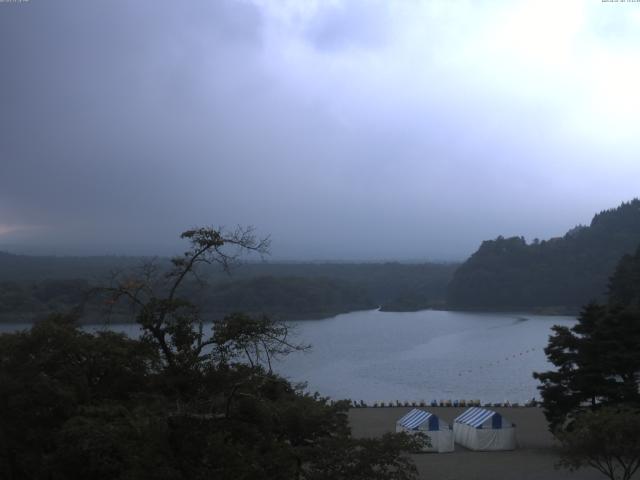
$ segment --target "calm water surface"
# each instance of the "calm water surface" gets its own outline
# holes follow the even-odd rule
[[[539,396],[531,372],[551,369],[543,352],[554,324],[570,326],[577,322],[573,317],[544,316],[524,314],[486,313],[467,313],[429,310],[405,313],[371,311],[355,312],[319,321],[293,322],[297,339],[313,344],[311,353],[291,355],[276,366],[279,372],[293,381],[307,381],[309,390],[333,397],[367,401],[465,399],[479,399],[483,402],[524,402]]]
[[[346,314],[323,320],[289,322],[294,328],[294,336],[298,341],[313,345],[310,352],[293,354],[273,365],[277,371],[294,382],[307,381],[309,390],[334,398],[349,398],[368,402],[381,401],[478,399],[484,402],[525,402],[534,397],[539,398],[532,372],[550,369],[543,351],[554,324],[572,326],[576,321],[573,317],[544,316],[525,314],[487,313],[467,313],[429,310],[417,312],[400,313],[371,310]],[[136,325],[110,325],[110,329],[121,331],[133,336],[140,333]],[[0,331],[12,331],[26,326],[5,324],[0,326]],[[88,326],[87,330],[99,330],[105,326]]]

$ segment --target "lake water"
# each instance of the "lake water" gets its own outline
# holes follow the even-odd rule
[[[279,372],[293,381],[307,380],[309,389],[334,398],[349,398],[368,402],[381,401],[478,399],[484,402],[525,402],[539,395],[531,372],[551,369],[543,352],[554,324],[570,326],[577,322],[573,317],[567,317],[496,313],[468,313],[431,310],[405,313],[374,311],[352,312],[319,321],[294,322],[297,339],[313,344],[311,353],[291,355],[276,367]]]
[[[311,352],[293,354],[274,364],[274,369],[294,382],[307,381],[309,390],[337,399],[347,398],[371,402],[471,399],[478,399],[484,402],[523,402],[539,397],[531,372],[551,369],[543,352],[554,324],[570,326],[577,322],[573,317],[544,316],[525,314],[452,312],[431,310],[404,313],[372,311],[351,312],[324,320],[289,322],[294,328],[294,336],[299,342],[312,344]],[[111,325],[112,329],[136,336],[139,331],[137,325]],[[0,324],[0,331],[11,331],[25,326]],[[91,331],[105,326],[89,326]]]

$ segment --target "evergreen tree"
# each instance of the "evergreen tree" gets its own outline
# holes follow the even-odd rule
[[[609,288],[609,302],[615,305],[623,305],[640,307],[640,248],[639,246],[634,255],[625,255],[619,263],[612,278],[610,279]]]
[[[586,409],[595,409],[603,405],[621,404],[640,405],[640,395],[638,391],[638,375],[640,371],[640,309],[634,293],[640,289],[640,279],[637,275],[640,256],[637,252],[635,256],[623,256],[611,280],[609,303],[605,305],[591,303],[584,307],[575,326],[571,328],[555,326],[545,351],[549,360],[557,369],[533,375],[542,382],[540,388],[546,415],[552,429],[563,428],[565,424]]]
[[[613,480],[621,479],[628,480],[640,466],[640,436],[637,431],[640,424],[640,397],[638,381],[640,370],[640,311],[637,294],[640,289],[639,263],[640,247],[635,256],[627,255],[621,259],[610,282],[609,302],[606,306],[592,303],[583,308],[576,325],[571,328],[555,326],[545,353],[556,370],[533,374],[542,384],[540,388],[544,410],[552,431],[562,444],[562,466],[572,469],[591,466]]]

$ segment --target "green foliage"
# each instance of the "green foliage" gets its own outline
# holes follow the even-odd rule
[[[286,325],[261,317],[233,314],[214,326],[212,332],[204,332],[200,311],[180,296],[187,278],[196,274],[199,264],[217,263],[226,269],[236,256],[225,248],[260,251],[264,246],[245,229],[230,233],[198,228],[182,236],[190,241],[190,249],[181,257],[176,258],[170,271],[156,271],[150,266],[135,273],[118,276],[105,291],[115,303],[127,299],[144,334],[138,341],[113,333],[88,334],[78,329],[74,318],[56,316],[37,324],[29,331],[0,335],[0,477],[13,480],[32,479],[63,480],[81,478],[104,479],[160,479],[183,480],[216,478],[220,480],[287,479],[386,479],[409,480],[416,477],[416,468],[403,452],[419,447],[420,439],[391,434],[381,439],[358,440],[351,437],[347,421],[348,402],[336,402],[306,393],[270,371],[269,359],[305,347],[289,343]]]
[[[594,408],[600,405],[624,403],[640,404],[636,374],[640,369],[640,313],[636,310],[606,307],[594,304],[590,304],[583,309],[578,324],[571,328],[556,326],[545,351],[550,362],[555,366],[556,370],[533,374],[542,383],[540,387],[545,413],[552,429],[561,428],[577,414],[585,409]]]
[[[570,231],[564,237],[527,244],[523,237],[502,238],[483,242],[479,249],[457,270],[448,288],[447,304],[457,308],[504,309],[535,308],[556,311],[577,311],[580,306],[590,301],[603,299],[606,293],[607,280],[620,258],[634,251],[640,243],[640,200],[635,199],[616,208],[595,215],[589,227],[578,227]]]
[[[85,300],[90,284],[84,279],[49,279],[33,283],[29,283],[10,281],[0,281],[0,313],[28,313],[39,314],[64,309],[69,309],[80,304]]]
[[[0,437],[2,470],[10,472],[5,478],[42,478],[49,467],[48,463],[56,451],[57,435],[67,422],[75,416],[81,406],[106,402],[130,403],[136,393],[145,393],[157,358],[155,352],[136,342],[116,333],[87,334],[77,329],[73,318],[55,316],[36,325],[30,331],[0,335]]]
[[[633,475],[640,465],[640,412],[636,409],[607,407],[591,412],[586,412],[578,417],[570,430],[565,430],[558,435],[562,445],[562,454],[561,465],[573,470],[588,466],[595,468],[612,480],[629,480]]]
[[[533,375],[542,382],[540,388],[546,415],[552,429],[561,428],[583,410],[604,405],[627,404],[640,405],[640,395],[638,389],[638,374],[640,366],[640,310],[634,293],[640,288],[640,277],[636,275],[638,267],[638,256],[623,256],[610,282],[609,304],[605,305],[591,303],[584,307],[575,326],[571,328],[555,326],[545,351],[549,360],[557,369]]]
[[[304,479],[390,478],[415,479],[415,468],[403,452],[419,448],[413,439],[391,436],[378,440],[357,440],[351,438],[347,422],[348,402],[331,403],[327,399],[304,393],[261,367],[231,362],[181,366],[183,375],[189,378],[190,388],[176,389],[176,371],[158,362],[159,352],[149,348],[145,341],[131,340],[115,334],[86,334],[66,319],[52,318],[38,324],[32,331],[0,336],[2,358],[0,376],[0,477],[12,479],[73,479],[77,478],[178,479],[208,478],[229,479],[297,478]],[[241,336],[258,338],[261,334],[260,327],[253,335],[246,324],[237,329],[227,329],[224,344],[214,344],[214,349],[226,350],[231,330],[243,332]]]
[[[562,466],[573,469],[589,466],[597,469],[612,480],[618,479],[629,480],[640,465],[640,398],[638,379],[640,368],[640,313],[637,294],[640,289],[639,263],[640,248],[635,256],[627,255],[622,258],[610,282],[609,301],[607,305],[590,304],[583,308],[577,324],[571,328],[556,326],[545,351],[555,370],[533,374],[543,383],[540,387],[544,410],[552,431],[560,440],[563,447]]]
[[[207,311],[225,313],[237,311],[272,314],[284,317],[313,318],[330,316],[336,313],[375,308],[377,305],[369,298],[365,289],[347,281],[321,277],[309,278],[261,276],[247,279],[220,282],[215,285],[211,292],[202,299],[202,308]]]
[[[162,413],[150,411],[148,407],[138,406],[129,408],[119,403],[104,403],[96,406],[82,406],[60,429],[56,436],[56,448],[48,466],[54,473],[54,478],[85,478],[109,480],[115,478],[142,478],[179,479],[184,478],[173,464],[175,460],[170,443],[170,433],[166,418]]]
[[[265,314],[284,319],[299,319],[322,318],[351,311],[369,309],[382,305],[383,309],[395,311],[414,310],[443,305],[446,287],[458,265],[429,263],[423,264],[376,263],[360,264],[299,263],[245,263],[234,269],[232,277],[205,263],[199,265],[199,277],[209,282],[204,286],[194,278],[183,283],[182,297],[216,319],[237,311],[255,314]],[[105,284],[112,271],[131,271],[143,265],[150,266],[150,259],[113,257],[60,258],[18,256],[0,253],[0,313],[6,322],[57,311],[68,311],[86,299],[82,321],[99,321],[106,299],[99,296],[85,296],[93,287]],[[168,259],[157,259],[152,263],[157,272],[169,272],[175,263]],[[123,321],[129,320],[128,309],[123,304],[112,311]],[[182,257],[173,261],[185,261]]]
[[[609,300],[611,304],[618,305],[628,305],[636,307],[640,307],[640,248],[639,246],[634,255],[625,255],[620,261],[609,283]]]
[[[322,442],[319,447],[319,459],[308,467],[305,477],[310,480],[408,480],[414,478],[417,474],[417,469],[411,460],[401,453],[408,451],[419,451],[425,442],[424,438],[402,434],[385,434],[380,440],[370,439],[363,439],[346,442],[342,439],[329,439]]]

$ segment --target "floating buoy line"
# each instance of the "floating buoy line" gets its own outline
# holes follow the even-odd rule
[[[458,376],[462,376],[466,374],[472,374],[476,370],[480,370],[492,368],[511,361],[518,358],[531,353],[538,350],[534,347],[528,349],[508,355],[502,359],[502,358],[489,363],[481,364],[475,369],[471,369],[461,370],[458,374]]]

